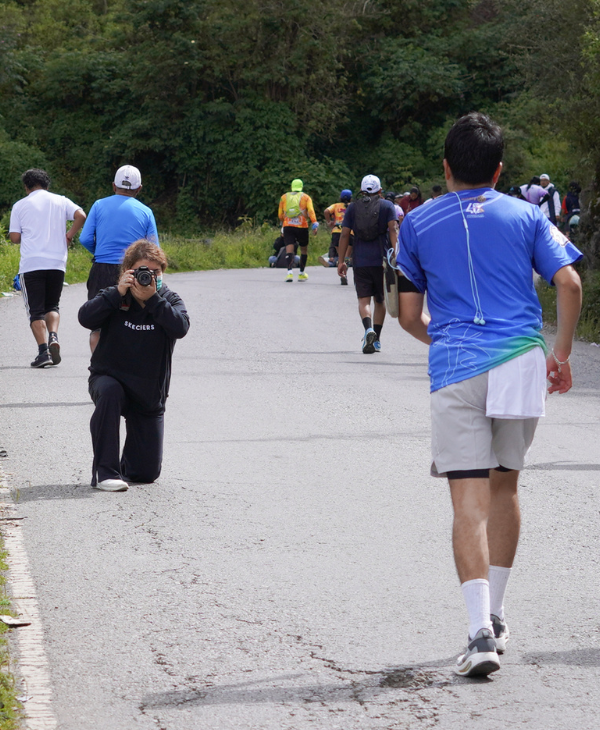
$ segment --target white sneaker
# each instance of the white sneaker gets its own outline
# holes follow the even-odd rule
[[[483,628],[476,635],[473,639],[469,639],[468,646],[464,654],[458,657],[454,669],[456,674],[469,677],[476,676],[486,676],[500,669],[500,665],[496,648],[496,644],[493,631]]]
[[[510,637],[510,633],[507,624],[505,620],[502,620],[497,616],[492,613],[490,617],[491,621],[496,643],[496,649],[498,654],[504,653],[506,649],[506,645]]]
[[[97,483],[94,488],[99,489],[97,490],[112,492],[127,491],[128,487],[128,483],[120,479],[107,479]]]

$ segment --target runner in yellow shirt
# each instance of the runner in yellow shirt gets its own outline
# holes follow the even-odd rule
[[[310,219],[313,235],[317,234],[319,226],[314,210],[312,199],[303,190],[303,181],[299,179],[293,179],[290,191],[281,196],[278,215],[283,225],[283,235],[286,249],[288,272],[285,282],[293,282],[293,274],[294,248],[295,244],[299,245],[301,253],[300,260],[300,272],[298,276],[298,281],[308,281],[308,275],[305,271],[308,249],[309,238],[308,225]]]
[[[337,262],[335,260],[338,256],[338,246],[342,228],[342,224],[347,207],[352,199],[352,191],[348,189],[343,189],[340,195],[340,202],[334,204],[325,209],[324,214],[327,224],[330,229],[332,234],[328,260],[323,256],[318,259],[326,266],[336,266]],[[347,285],[348,281],[346,276],[340,276],[340,284]],[[352,237],[351,235],[349,246],[352,246]]]

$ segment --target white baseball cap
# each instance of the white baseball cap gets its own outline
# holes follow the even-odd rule
[[[548,174],[541,174],[540,176],[540,180],[544,179],[549,180],[550,180],[550,178]]]
[[[124,165],[118,169],[115,175],[114,182],[115,186],[120,189],[132,190],[136,190],[140,188],[142,183],[140,171],[136,167],[129,165]]]
[[[361,192],[374,193],[381,191],[381,186],[380,179],[376,176],[371,174],[366,176],[362,179],[361,186]]]

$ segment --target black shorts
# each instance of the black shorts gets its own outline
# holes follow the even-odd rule
[[[341,232],[333,232],[331,235],[331,246],[337,248],[339,245],[339,241],[341,236]],[[348,246],[352,248],[354,238],[351,233],[349,237],[349,242]]]
[[[19,275],[23,298],[30,324],[37,320],[44,320],[46,314],[50,312],[59,312],[59,304],[65,276],[64,271],[52,269],[53,270],[40,270],[24,273]]]
[[[93,299],[101,290],[118,284],[120,275],[121,265],[117,264],[101,263],[93,262],[87,281],[88,300]]]
[[[302,247],[308,246],[309,242],[309,228],[301,228],[293,226],[287,226],[283,228],[283,234],[285,245],[298,245]]]
[[[383,268],[380,264],[379,266],[366,266],[354,268],[354,282],[357,295],[357,298],[374,297],[376,302],[380,303],[384,302],[384,285]]]

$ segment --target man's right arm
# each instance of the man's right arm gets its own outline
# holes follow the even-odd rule
[[[551,383],[549,393],[557,392],[566,393],[572,386],[572,375],[569,360],[572,348],[572,344],[581,308],[582,296],[581,278],[570,264],[559,269],[555,274],[552,281],[556,288],[557,296],[557,332],[553,349],[546,359],[548,379]]]
[[[79,238],[80,242],[90,253],[94,254],[96,247],[96,203],[94,203],[84,224]]]
[[[424,300],[424,294],[413,292],[400,292],[400,308],[399,321],[402,328],[414,337],[425,344],[431,345],[431,338],[428,333],[428,326],[430,322],[430,317],[423,312]]]

